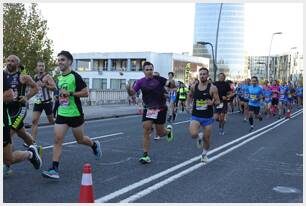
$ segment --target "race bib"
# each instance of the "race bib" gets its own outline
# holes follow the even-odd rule
[[[208,107],[207,103],[207,100],[196,100],[196,110],[207,110],[207,105]]]
[[[256,100],[257,98],[257,96],[255,95],[250,95],[250,99],[252,100]]]
[[[155,119],[157,119],[158,113],[160,110],[158,109],[148,109],[146,113],[146,118]]]
[[[215,107],[218,109],[222,109],[223,107],[223,103],[221,103],[217,106]]]
[[[284,94],[281,94],[280,97],[281,98],[283,99],[285,97]]]
[[[42,98],[43,96],[42,91],[40,88],[36,96],[34,97],[36,98],[35,101],[36,104],[41,104],[42,102]]]
[[[69,97],[65,97],[61,96],[59,98],[59,104],[62,106],[67,107],[69,104]]]

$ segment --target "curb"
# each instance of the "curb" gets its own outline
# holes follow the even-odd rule
[[[109,116],[103,116],[90,118],[90,117],[85,119],[85,123],[87,121],[99,120],[102,119],[106,119],[117,118],[129,116],[138,116],[139,114],[138,115],[136,111],[135,113],[131,113],[118,115],[114,114]],[[47,126],[52,125],[52,124],[45,122],[47,123],[40,123],[39,122],[38,127],[43,126]],[[31,128],[32,124],[25,124],[25,128]]]

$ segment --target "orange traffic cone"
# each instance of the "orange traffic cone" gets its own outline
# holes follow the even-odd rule
[[[87,163],[87,164],[84,165],[83,170],[81,185],[80,190],[80,203],[92,203],[94,202],[93,187],[92,182],[91,165]]]

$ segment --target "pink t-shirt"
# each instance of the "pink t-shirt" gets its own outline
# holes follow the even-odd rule
[[[270,86],[270,88],[272,92],[272,98],[279,98],[279,93],[275,92],[275,90],[280,91],[279,88],[279,86]]]

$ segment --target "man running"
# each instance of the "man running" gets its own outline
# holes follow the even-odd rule
[[[186,107],[186,101],[188,92],[188,88],[186,88],[183,82],[180,82],[179,87],[177,90],[178,102],[179,100],[178,105],[180,108],[181,106],[181,111],[184,112],[184,108]]]
[[[270,116],[271,118],[271,110],[270,112],[272,101],[272,92],[269,85],[268,86],[268,81],[266,80],[263,87],[263,91],[264,105],[264,110],[265,114]]]
[[[244,81],[244,84],[241,85],[243,96],[242,101],[241,99],[241,104],[243,108],[244,115],[244,119],[245,123],[247,121],[248,113],[248,109],[249,95],[249,91],[248,89],[250,85],[250,80],[249,78]]]
[[[260,112],[260,101],[262,98],[263,91],[261,87],[259,86],[258,85],[258,78],[255,76],[253,76],[251,80],[251,86],[248,87],[249,99],[248,105],[249,109],[249,113],[250,133],[254,128],[254,115],[255,113],[255,117],[262,121],[262,118],[259,112]]]
[[[303,87],[302,83],[299,83],[299,84],[296,90],[296,94],[298,101],[298,105],[297,107],[299,108],[303,106]]]
[[[50,124],[54,124],[53,113],[53,103],[52,98],[51,91],[55,91],[56,87],[55,83],[53,79],[50,75],[45,72],[45,63],[42,61],[38,61],[36,67],[37,73],[34,77],[34,81],[36,82],[39,88],[38,92],[36,95],[36,100],[34,104],[32,119],[32,136],[36,142],[37,136],[38,124],[42,111],[44,110],[46,114],[48,120]]]
[[[213,83],[217,88],[220,101],[220,103],[215,109],[215,117],[216,121],[219,121],[219,133],[220,135],[224,135],[224,130],[225,120],[224,122],[225,115],[227,112],[228,105],[228,101],[232,95],[229,83],[225,81],[225,74],[223,73],[219,73],[219,81],[217,81]]]
[[[286,113],[287,108],[288,110],[288,93],[289,89],[288,86],[287,86],[285,81],[282,81],[281,86],[279,88],[280,93],[279,102],[279,118],[278,116],[279,120],[283,114],[284,116]]]
[[[36,84],[30,76],[25,74],[21,73],[22,68],[19,57],[15,55],[9,55],[7,58],[6,70],[7,72],[7,81],[14,93],[14,97],[13,101],[8,104],[8,108],[9,114],[11,118],[11,137],[13,137],[15,132],[16,132],[18,136],[22,138],[27,145],[33,145],[35,141],[31,135],[25,130],[24,124],[24,120],[26,116],[27,112],[27,108],[28,100],[32,97],[38,92],[38,88]],[[26,87],[30,88],[29,92],[26,95]]]
[[[210,138],[212,131],[212,123],[214,122],[213,115],[213,105],[218,105],[220,102],[218,94],[218,88],[211,83],[208,82],[209,70],[206,68],[201,67],[199,71],[200,82],[195,85],[192,85],[187,99],[187,110],[190,111],[191,101],[193,101],[192,114],[189,131],[193,139],[197,139],[197,143],[198,147],[203,149],[201,156],[201,162],[207,163],[208,161],[207,153],[210,145]],[[204,130],[204,134],[199,132],[201,125]]]
[[[143,71],[145,76],[137,81],[135,86],[132,88],[130,84],[127,85],[127,91],[130,96],[134,94],[141,89],[144,106],[143,115],[142,119],[144,131],[143,152],[144,150],[143,156],[139,159],[140,163],[144,164],[152,162],[148,154],[149,150],[150,142],[150,138],[152,131],[153,124],[155,124],[156,133],[160,137],[167,136],[168,143],[173,140],[173,133],[172,126],[168,124],[167,129],[163,127],[166,121],[167,111],[165,92],[165,87],[167,79],[161,77],[153,76],[153,72],[154,68],[153,64],[149,62],[145,62],[143,65]]]
[[[3,169],[3,173],[4,177],[10,176],[9,175],[13,172],[10,168],[11,165],[25,160],[29,160],[33,165],[35,169],[39,169],[41,167],[42,163],[41,159],[35,146],[31,145],[27,150],[28,151],[14,151],[13,153],[12,142],[10,132],[11,120],[10,116],[8,112],[8,103],[13,101],[14,99],[14,93],[10,86],[8,82],[7,74],[4,70],[3,73],[3,158],[4,162]]]
[[[59,163],[62,151],[62,144],[66,133],[70,126],[72,128],[72,132],[78,144],[82,144],[91,147],[95,156],[97,160],[101,158],[102,154],[100,143],[99,141],[92,141],[89,137],[84,135],[84,116],[80,99],[80,97],[88,97],[88,89],[86,84],[82,78],[79,74],[72,70],[71,66],[73,61],[72,55],[67,51],[62,51],[57,55],[58,59],[58,64],[60,69],[62,73],[58,78],[58,87],[60,91],[59,100],[59,105],[56,119],[54,128],[55,136],[55,144],[54,142],[52,165],[48,170],[42,172],[43,177],[54,179],[59,179]]]
[[[279,95],[280,93],[278,84],[276,80],[273,80],[271,85],[270,88],[272,92],[272,99],[271,112],[273,116],[275,116],[278,109],[279,99]]]
[[[168,75],[168,79],[166,83],[166,87],[168,94],[169,101],[169,105],[168,107],[169,109],[167,121],[170,123],[171,121],[174,122],[176,117],[176,106],[175,102],[177,97],[177,87],[176,83],[174,79],[174,74],[173,72],[169,72]]]
[[[292,109],[293,109],[294,99],[296,94],[296,90],[294,88],[292,83],[290,81],[288,84],[288,91],[287,95],[288,99],[288,108],[286,116],[286,118],[290,118]]]

